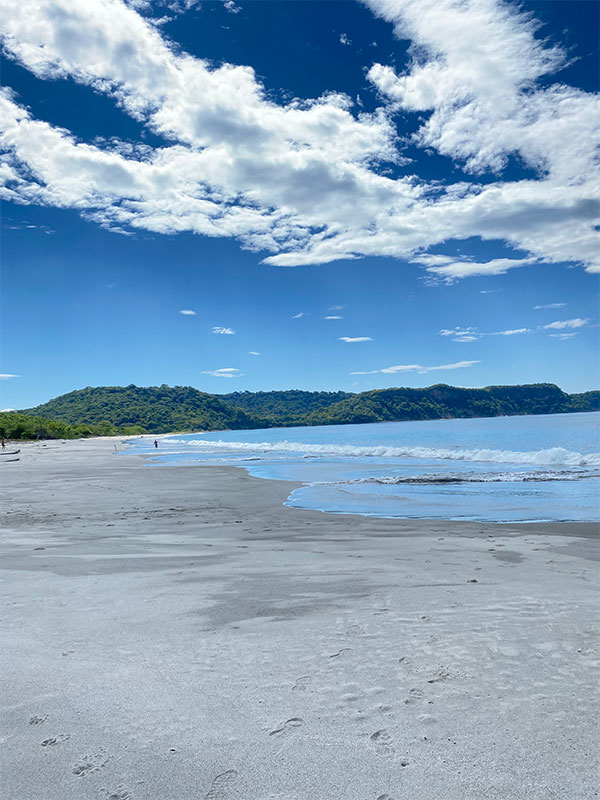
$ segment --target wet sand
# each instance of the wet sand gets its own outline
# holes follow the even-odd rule
[[[516,525],[373,519],[293,509],[281,505],[295,484],[256,479],[233,467],[147,467],[141,457],[115,454],[115,440],[21,445],[20,462],[0,463],[2,487],[2,709],[0,795],[3,800],[441,800],[592,798],[598,796],[598,526],[588,524]]]

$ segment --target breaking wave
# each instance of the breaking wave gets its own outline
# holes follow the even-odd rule
[[[489,473],[472,473],[437,475],[399,476],[391,476],[371,477],[353,480],[334,482],[343,485],[354,484],[409,485],[434,485],[476,483],[512,482],[516,483],[525,482],[570,481],[592,478],[600,478],[600,471],[574,470],[562,470],[559,471],[505,472]]]
[[[488,449],[455,449],[445,448],[381,446],[364,446],[300,443],[287,441],[273,442],[233,442],[220,440],[214,441],[198,439],[191,440],[171,438],[167,440],[170,444],[184,445],[202,450],[226,450],[239,452],[264,453],[292,453],[309,457],[314,456],[345,457],[380,457],[487,462],[544,466],[560,465],[574,467],[600,466],[600,453],[583,453],[570,451],[560,446],[536,451],[515,451]]]

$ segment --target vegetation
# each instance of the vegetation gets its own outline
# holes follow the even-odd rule
[[[332,425],[370,422],[501,416],[506,415],[563,413],[600,410],[600,391],[569,395],[553,384],[537,384],[517,386],[492,386],[481,389],[466,389],[439,384],[423,389],[401,388],[377,390],[354,394],[339,392],[307,392],[298,390],[263,392],[238,392],[218,396],[201,392],[191,387],[136,387],[90,387],[63,395],[24,413],[37,415],[33,418],[12,412],[2,414],[6,438],[48,438],[116,434],[153,433],[177,431],[240,429],[301,425]]]
[[[353,397],[350,393],[342,392],[313,392],[297,390],[254,392],[238,392],[222,395],[222,399],[234,406],[242,408],[262,421],[261,427],[275,426],[280,427],[307,424],[305,420],[312,412],[324,410],[345,399]]]
[[[149,433],[190,430],[244,429],[262,426],[242,409],[232,407],[218,396],[204,393],[190,387],[140,387],[130,385],[126,387],[103,387],[87,388],[71,392],[25,412],[49,418],[72,425],[87,424],[99,424],[106,421],[119,428],[137,426]]]
[[[31,416],[16,412],[0,412],[0,436],[7,439],[18,440],[49,439],[73,439],[94,436],[119,435],[132,435],[139,434],[144,432],[142,428],[134,426],[118,428],[107,421],[92,425],[88,424],[69,425],[63,422],[59,422],[40,416]]]

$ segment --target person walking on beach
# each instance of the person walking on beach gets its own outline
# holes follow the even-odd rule
[[[158,441],[156,440],[154,440],[154,447],[157,448],[158,448]]]
[[[1,445],[2,449],[5,449],[5,439],[3,436],[1,440]]]

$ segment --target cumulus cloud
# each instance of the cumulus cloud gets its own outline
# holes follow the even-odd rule
[[[196,312],[192,310],[187,309],[183,309],[178,312],[182,315],[188,316],[192,316],[196,315]]]
[[[589,323],[590,319],[574,318],[569,320],[555,321],[543,326],[543,329],[554,329],[577,328],[585,327]]]
[[[351,40],[349,38],[346,33],[341,33],[339,40],[341,44],[346,45],[348,46],[352,44]]]
[[[370,337],[349,337],[343,336],[345,337],[337,337],[342,341],[348,343],[368,342],[374,340]]]
[[[81,141],[68,131],[33,117],[7,88],[0,97],[0,139],[5,155],[0,172],[4,200],[73,209],[115,232],[151,231],[162,235],[188,231],[204,236],[237,238],[245,247],[267,253],[266,263],[285,267],[378,255],[410,260],[422,266],[432,281],[450,282],[476,275],[499,275],[533,263],[570,262],[600,272],[598,233],[595,228],[599,193],[592,153],[600,131],[600,112],[595,96],[552,81],[550,76],[567,62],[565,54],[535,37],[535,22],[513,5],[491,0],[368,0],[373,11],[394,25],[398,36],[413,40],[413,59],[402,74],[383,64],[372,65],[368,74],[383,102],[373,113],[358,112],[348,96],[332,91],[318,98],[296,99],[281,105],[271,101],[251,66],[210,63],[176,49],[136,8],[116,0],[0,0],[5,53],[42,79],[68,78],[111,97],[118,106],[166,142],[162,147],[108,140],[92,143]],[[401,153],[403,114],[420,126],[410,143],[446,156],[472,174],[471,180],[445,184],[421,180]],[[432,261],[429,249],[473,237],[506,243],[526,254],[522,257],[477,262],[466,257]],[[508,158],[516,154],[539,177],[510,181],[501,175]],[[403,167],[403,175],[392,179],[384,172],[391,161]]]
[[[214,326],[212,329],[212,334],[225,335],[235,335],[235,331],[231,328],[219,326]]]
[[[17,378],[21,375],[4,373],[0,375],[0,380],[7,380]]]
[[[214,377],[225,378],[235,378],[244,376],[243,375],[238,368],[220,368],[215,370],[208,370],[202,371],[202,374],[206,374]]]
[[[552,303],[550,304],[541,305],[537,305],[533,306],[534,310],[541,310],[561,308],[566,306],[566,303]]]
[[[452,370],[470,367],[481,362],[477,360],[470,361],[462,361],[449,364],[434,366],[425,366],[417,364],[407,365],[397,365],[375,370],[350,372],[351,375],[362,375],[382,373],[385,374],[394,374],[402,372],[407,372],[426,373],[434,371],[439,371]]]

